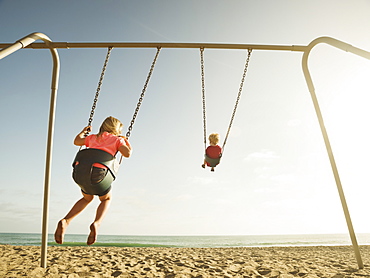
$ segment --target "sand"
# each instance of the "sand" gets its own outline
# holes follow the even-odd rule
[[[41,248],[34,246],[20,246],[0,245],[0,277],[64,277],[68,278],[81,277],[184,277],[278,277],[282,278],[301,277],[311,278],[315,277],[332,278],[357,277],[370,277],[370,246],[361,246],[361,253],[365,269],[359,269],[351,246],[321,247],[278,247],[248,248],[133,248],[111,247],[74,247],[54,246],[48,247],[48,265],[45,269],[40,267],[40,256]]]

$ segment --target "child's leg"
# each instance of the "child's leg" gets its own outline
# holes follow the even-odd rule
[[[111,192],[103,196],[100,196],[99,198],[101,202],[97,209],[96,214],[96,215],[94,222],[90,225],[90,233],[88,237],[87,243],[88,245],[92,245],[96,241],[97,237],[97,231],[101,224],[101,223],[105,216],[109,208],[111,201]]]
[[[79,200],[78,200],[68,213],[63,219],[58,222],[57,228],[54,235],[55,240],[58,244],[62,244],[63,242],[64,235],[66,231],[66,229],[74,217],[75,217],[86,208],[87,205],[92,201],[94,197],[93,195],[89,195],[82,192],[83,196],[84,197]]]

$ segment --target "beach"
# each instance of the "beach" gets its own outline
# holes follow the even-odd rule
[[[39,246],[22,246],[0,245],[0,277],[64,277],[68,278],[81,277],[184,277],[241,277],[278,277],[282,278],[301,277],[311,278],[316,277],[333,278],[356,277],[370,277],[370,246],[360,246],[364,269],[359,269],[355,257],[352,246],[313,246],[291,247],[249,247],[227,248],[165,248],[157,247],[153,248],[139,247],[106,247],[48,246],[48,260],[46,268],[40,267],[40,254],[41,250]]]

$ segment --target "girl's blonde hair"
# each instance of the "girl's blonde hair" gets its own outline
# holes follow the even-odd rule
[[[218,144],[219,140],[219,134],[217,133],[213,133],[209,135],[209,140],[211,144],[216,145]]]
[[[98,135],[99,136],[105,132],[107,132],[117,136],[121,134],[122,129],[123,125],[119,120],[111,116],[108,116],[103,122],[100,128]]]

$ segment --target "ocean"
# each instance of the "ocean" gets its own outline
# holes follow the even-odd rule
[[[346,234],[314,234],[310,235],[256,235],[234,236],[139,236],[117,235],[98,235],[98,241],[92,246],[139,247],[162,247],[185,248],[190,248],[249,247],[286,246],[326,246],[351,245],[350,237]],[[17,245],[22,245],[41,246],[41,234],[31,233],[0,233],[0,244]],[[66,234],[64,246],[86,246],[86,235],[76,234]],[[356,234],[359,245],[370,245],[370,233]],[[52,233],[48,238],[48,246],[57,245],[54,241]]]

